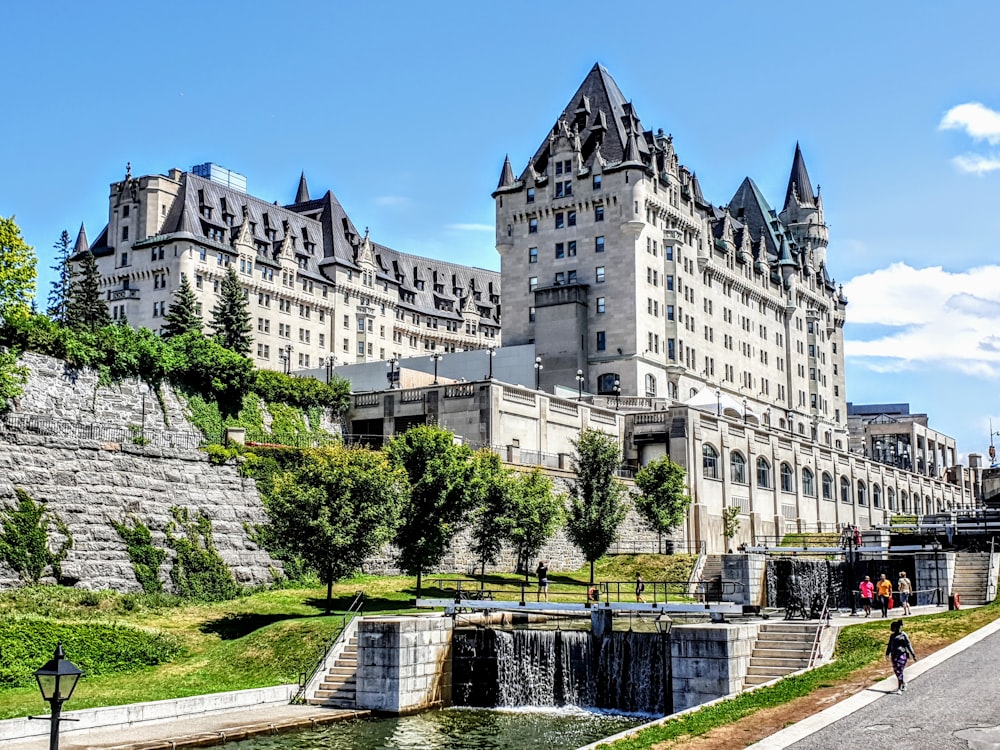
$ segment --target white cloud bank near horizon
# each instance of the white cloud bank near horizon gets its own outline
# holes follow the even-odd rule
[[[871,340],[852,339],[850,325],[846,330],[845,353],[852,362],[875,372],[900,372],[926,366],[955,370],[968,375],[1000,380],[1000,266],[986,266],[951,273],[940,267],[914,268],[901,262],[852,279],[845,284],[844,291],[848,298],[848,318],[851,324],[874,324],[892,329]]]
[[[979,102],[969,102],[951,107],[938,124],[938,130],[958,130],[964,132],[975,141],[984,141],[993,146],[1000,144],[1000,113]],[[981,175],[1000,169],[1000,156],[993,154],[966,153],[952,158],[952,162],[956,168],[963,172]]]

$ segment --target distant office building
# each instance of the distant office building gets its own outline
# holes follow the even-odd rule
[[[198,297],[206,327],[227,268],[235,267],[242,282],[254,329],[252,357],[260,368],[296,370],[321,367],[332,359],[343,364],[486,347],[500,344],[500,281],[498,273],[403,253],[373,242],[367,231],[360,234],[332,192],[311,200],[304,174],[300,179],[294,202],[286,207],[247,194],[244,176],[208,162],[187,173],[174,168],[165,175],[131,176],[111,185],[108,224],[90,245],[81,227],[75,257],[89,248],[95,255],[113,319],[158,331],[184,274]]]

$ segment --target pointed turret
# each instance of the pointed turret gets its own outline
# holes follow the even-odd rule
[[[307,182],[303,171],[301,174],[296,194],[295,201],[296,204],[304,203],[310,200],[309,192]]]
[[[801,151],[799,143],[797,142],[783,206],[783,210],[787,210],[793,201],[797,201],[798,205],[803,206],[815,207],[815,197]]]
[[[89,251],[89,244],[84,224],[82,222],[75,242],[73,254],[75,255]]]
[[[504,162],[500,179],[497,188],[499,190],[513,186],[515,179],[509,157],[509,155],[507,155]]]

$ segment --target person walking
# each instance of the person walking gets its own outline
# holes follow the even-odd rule
[[[864,579],[859,585],[859,590],[861,599],[861,603],[864,610],[866,618],[870,616],[875,588],[874,584],[871,582],[870,577],[866,575]]]
[[[911,615],[909,600],[912,591],[912,587],[911,582],[907,575],[906,571],[900,571],[899,578],[897,584],[897,590],[899,594],[900,605],[902,606],[904,615]]]
[[[636,599],[638,603],[644,603],[645,601],[642,595],[644,591],[645,587],[643,579],[640,572],[636,572],[636,578],[635,589]]]
[[[548,568],[546,560],[540,560],[536,570],[536,574],[538,581],[538,586],[537,601],[541,601],[543,596],[545,601],[548,602]]]
[[[885,573],[881,573],[876,586],[879,603],[882,613],[882,617],[886,618],[890,604],[892,593],[892,584],[887,578]]]
[[[886,659],[890,660],[898,683],[896,693],[900,694],[906,691],[906,683],[904,677],[904,672],[909,656],[915,662],[917,658],[907,634],[902,630],[903,620],[895,620],[890,627],[891,633],[886,650]]]

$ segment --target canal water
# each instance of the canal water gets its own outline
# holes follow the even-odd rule
[[[341,722],[310,730],[225,744],[225,750],[572,750],[647,721],[650,717],[609,714],[568,707],[555,710],[522,710],[446,709],[402,717]]]

